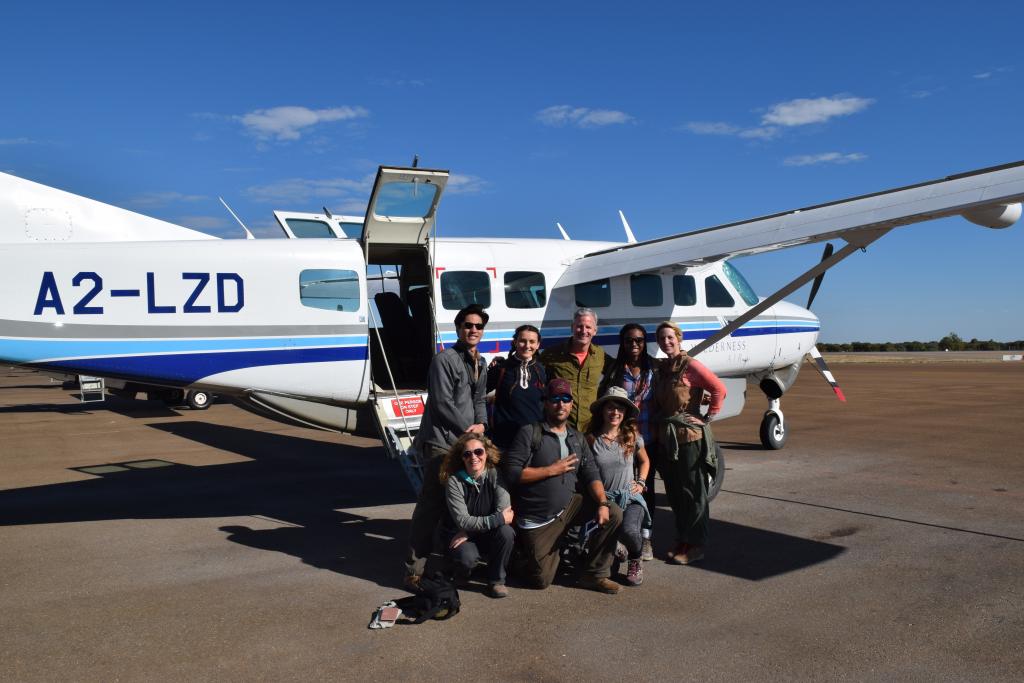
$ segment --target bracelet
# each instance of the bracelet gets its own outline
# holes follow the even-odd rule
[[[637,479],[633,481],[638,485],[645,491],[647,490],[646,482],[641,479]]]
[[[606,499],[597,503],[598,507],[606,507],[610,508],[610,502]]]

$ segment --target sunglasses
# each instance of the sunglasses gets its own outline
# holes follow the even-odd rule
[[[482,458],[486,455],[486,451],[483,447],[479,447],[474,449],[465,451],[463,454],[463,459],[470,459],[474,457],[478,458]]]
[[[563,395],[549,396],[546,400],[551,403],[569,403],[573,401],[572,395]]]
[[[474,329],[479,330],[484,330],[486,324],[480,323],[464,322],[462,325],[463,329],[468,330]]]
[[[630,345],[643,345],[646,341],[645,337],[629,337],[624,341]]]

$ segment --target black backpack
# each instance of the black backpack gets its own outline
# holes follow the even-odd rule
[[[400,608],[404,614],[413,618],[413,624],[421,624],[429,619],[444,620],[451,618],[460,611],[461,604],[458,592],[454,584],[443,576],[441,572],[435,572],[431,577],[425,576],[421,578],[416,595],[396,600],[396,606]]]

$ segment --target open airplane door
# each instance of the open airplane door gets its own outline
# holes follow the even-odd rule
[[[368,265],[394,265],[399,272],[399,292],[382,292],[377,308],[381,318],[373,321],[371,334],[382,352],[379,356],[385,367],[381,369],[374,360],[374,376],[379,379],[381,370],[387,373],[386,389],[376,379],[373,399],[374,413],[385,450],[401,464],[413,489],[418,492],[422,486],[425,462],[411,449],[426,403],[425,381],[418,388],[409,386],[410,369],[421,365],[423,378],[437,339],[433,307],[431,299],[433,263],[427,242],[434,233],[437,207],[449,176],[448,171],[381,166],[378,170],[364,221],[361,242]],[[411,346],[418,348],[424,355],[408,353]],[[385,299],[391,299],[388,308],[383,306]]]
[[[412,168],[388,167],[381,166],[378,170],[368,206],[361,239],[370,262],[376,260],[375,248],[379,246],[406,247],[417,245],[424,246],[434,229],[436,210],[449,176],[449,171]]]

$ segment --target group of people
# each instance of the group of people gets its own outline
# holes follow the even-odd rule
[[[487,562],[488,596],[507,597],[506,579],[510,570],[524,586],[542,589],[553,583],[560,561],[561,540],[576,527],[584,548],[579,586],[615,595],[621,588],[611,575],[616,559],[625,564],[625,583],[638,587],[643,581],[643,561],[653,560],[654,469],[660,473],[675,520],[675,543],[666,556],[669,563],[686,565],[703,560],[708,538],[708,478],[716,464],[710,423],[721,408],[726,387],[710,370],[682,350],[682,330],[669,320],[656,327],[656,342],[666,357],[657,359],[647,353],[647,330],[636,322],[620,328],[618,355],[613,359],[594,341],[599,319],[591,309],[581,308],[574,313],[571,339],[541,352],[541,333],[533,324],[517,327],[510,354],[487,365],[477,349],[490,316],[481,306],[469,305],[455,315],[458,342],[436,355],[429,368],[427,405],[413,447],[424,463],[422,489],[413,514],[404,585],[416,590],[430,553],[440,544],[458,580],[466,580],[482,556]],[[486,396],[494,391],[490,420]]]

